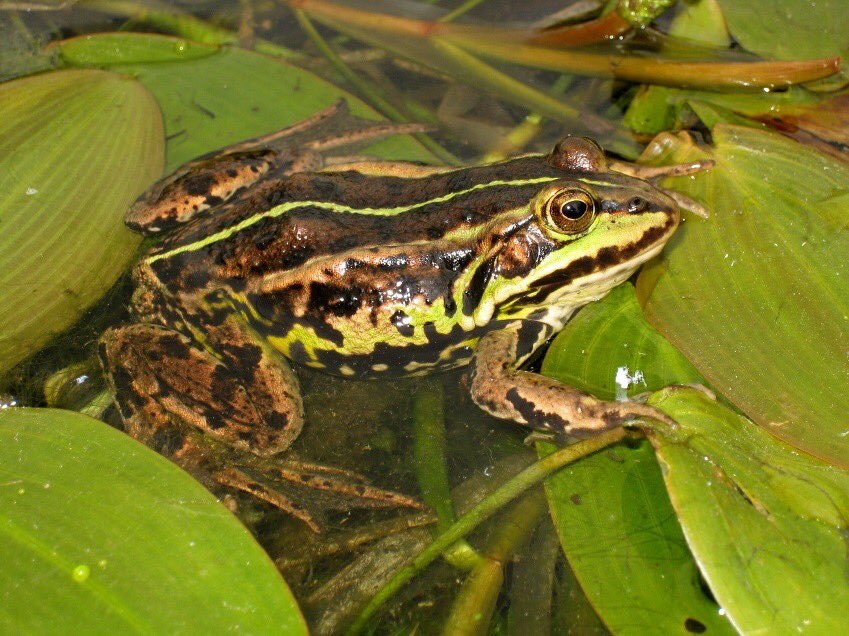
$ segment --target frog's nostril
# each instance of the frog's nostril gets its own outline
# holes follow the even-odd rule
[[[637,213],[645,210],[648,202],[644,198],[637,196],[630,198],[627,204],[627,208],[629,213]]]

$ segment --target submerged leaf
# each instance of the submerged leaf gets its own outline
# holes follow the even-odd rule
[[[4,573],[0,588],[3,610],[0,614],[0,631],[7,633],[222,633],[226,632],[305,634],[307,629],[289,590],[269,558],[241,525],[217,500],[187,474],[152,451],[103,423],[69,411],[45,409],[9,409],[0,411],[0,552]]]
[[[652,436],[672,501],[689,544],[715,597],[740,633],[842,633],[849,610],[849,588],[846,584],[846,533],[849,526],[849,473],[786,447],[747,420],[692,389],[672,389],[656,393],[649,402],[662,409],[680,423],[677,431],[660,430]]]
[[[665,250],[663,263],[651,280],[644,270],[637,284],[647,298],[646,316],[695,366],[710,383],[753,420],[788,443],[838,465],[849,466],[849,440],[846,417],[849,401],[845,388],[849,379],[849,238],[841,230],[849,220],[849,165],[777,134],[736,126],[720,125],[714,128],[715,149],[706,150],[671,135],[653,148],[674,163],[709,156],[716,161],[715,169],[694,176],[669,180],[678,189],[703,201],[712,213],[707,221],[689,216]]]
[[[0,85],[0,229],[0,371],[7,369],[42,346],[52,336],[69,326],[115,282],[134,254],[139,238],[123,226],[123,213],[137,195],[159,175],[162,169],[163,139],[161,116],[155,100],[141,84],[127,77],[96,70],[68,70],[32,76]]]

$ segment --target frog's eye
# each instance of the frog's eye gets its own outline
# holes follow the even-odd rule
[[[578,189],[566,189],[555,192],[545,203],[543,207],[544,218],[554,230],[567,234],[575,234],[585,231],[591,224],[595,216],[595,202],[593,198],[588,192]]]

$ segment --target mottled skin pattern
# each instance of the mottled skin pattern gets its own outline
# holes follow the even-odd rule
[[[527,426],[573,436],[586,436],[640,417],[663,417],[642,404],[604,402],[517,367],[567,321],[575,309],[604,295],[662,248],[679,223],[677,203],[647,181],[610,170],[601,149],[589,140],[568,137],[548,156],[527,156],[495,164],[452,170],[394,163],[367,163],[310,172],[321,167],[314,150],[342,144],[315,133],[307,144],[302,137],[344,116],[349,140],[387,132],[387,128],[356,124],[337,106],[296,127],[229,148],[189,164],[144,194],[127,216],[131,227],[152,234],[168,229],[167,235],[135,269],[134,324],[112,330],[102,338],[101,355],[129,433],[191,467],[204,463],[203,443],[222,445],[244,453],[243,466],[217,469],[214,480],[251,493],[316,525],[310,513],[280,490],[280,479],[363,497],[373,505],[416,505],[406,497],[350,482],[319,467],[270,468],[256,463],[285,451],[301,430],[303,414],[297,381],[286,359],[344,376],[368,377],[416,375],[470,364],[471,396],[486,412]],[[299,139],[295,149],[280,140]]]

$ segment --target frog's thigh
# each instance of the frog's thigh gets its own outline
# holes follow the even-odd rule
[[[239,325],[233,320],[217,328],[214,345],[222,353],[219,359],[179,332],[158,325],[136,324],[109,330],[101,340],[101,356],[112,383],[117,404],[131,435],[156,447],[157,438],[173,429],[173,418],[191,425],[233,447],[268,456],[286,449],[297,436],[303,424],[303,410],[296,380],[287,363],[258,343],[244,338]]]
[[[473,400],[484,410],[497,417],[511,420],[537,430],[544,430],[576,437],[587,437],[641,417],[668,419],[653,408],[642,404],[627,402],[612,402],[600,400],[551,378],[516,368],[519,361],[519,322],[504,329],[491,332],[480,340],[470,373],[470,390]]]

